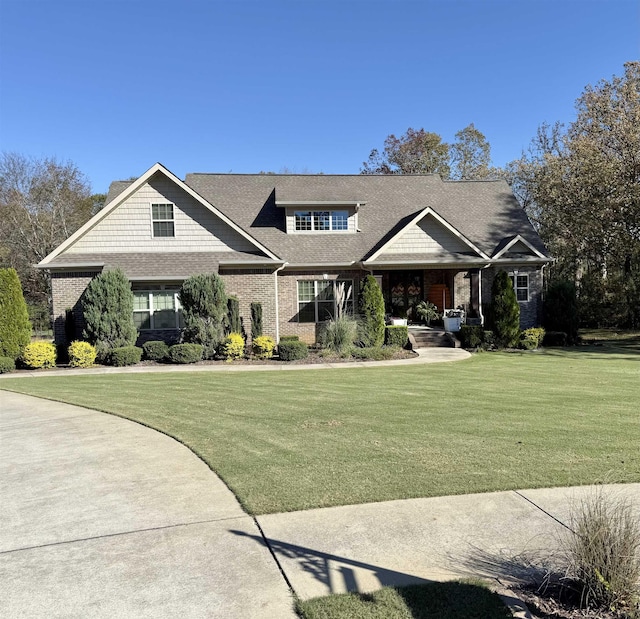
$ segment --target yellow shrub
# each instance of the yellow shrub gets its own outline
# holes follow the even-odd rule
[[[51,342],[41,341],[37,341],[29,344],[24,349],[21,359],[25,366],[31,369],[47,368],[55,366],[56,358],[56,348]]]
[[[73,341],[68,349],[69,362],[70,366],[84,368],[92,366],[94,364],[96,357],[96,348],[87,342],[81,341]]]
[[[268,336],[259,336],[253,339],[253,351],[255,355],[258,359],[270,359],[273,355],[275,347],[275,341],[272,337]]]
[[[243,336],[239,333],[231,333],[225,340],[223,347],[223,352],[228,362],[242,357],[244,353],[245,343]]]

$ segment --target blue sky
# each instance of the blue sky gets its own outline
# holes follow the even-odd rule
[[[183,179],[187,172],[225,172],[248,173],[286,168],[300,172],[357,173],[372,148],[381,146],[388,133],[402,134],[409,126],[439,133],[446,142],[472,121],[490,141],[494,163],[499,166],[521,155],[542,122],[572,121],[575,101],[587,84],[622,74],[624,61],[640,58],[640,3],[636,0],[448,0],[236,1],[58,0],[0,0],[0,150],[71,160],[88,176],[95,192],[105,192],[111,180],[140,175],[158,160]]]

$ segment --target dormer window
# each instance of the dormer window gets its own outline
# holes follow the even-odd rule
[[[294,211],[295,230],[298,232],[320,232],[347,231],[349,214],[345,209],[338,211]]]
[[[153,233],[153,237],[175,237],[174,218],[174,204],[151,204]]]

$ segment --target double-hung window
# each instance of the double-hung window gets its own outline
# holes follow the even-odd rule
[[[174,205],[169,203],[155,203],[151,205],[153,237],[175,237],[174,209]]]
[[[516,296],[517,300],[523,302],[527,302],[529,299],[529,274],[520,275],[522,274],[515,274],[510,276]]]
[[[346,290],[352,290],[353,285],[352,281],[342,281],[338,282],[323,280],[298,280],[298,322],[313,323],[328,321],[336,316],[336,285],[340,284],[344,284]],[[347,312],[352,311],[352,294],[350,298],[346,300],[346,308]]]
[[[183,322],[181,308],[178,297],[178,291],[174,289],[166,289],[159,288],[150,290],[134,290],[134,308],[133,317],[137,330],[157,330],[182,328]]]
[[[348,231],[348,211],[294,211],[295,229],[298,232],[319,232]]]

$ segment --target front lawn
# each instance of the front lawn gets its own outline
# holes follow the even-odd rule
[[[225,480],[248,512],[258,514],[364,502],[521,488],[586,484],[601,480],[611,482],[640,482],[640,340],[610,345],[548,350],[544,352],[483,353],[463,362],[402,367],[262,372],[200,373],[129,373],[106,375],[1,379],[0,387],[86,406],[127,417],[163,431],[189,446]]]

